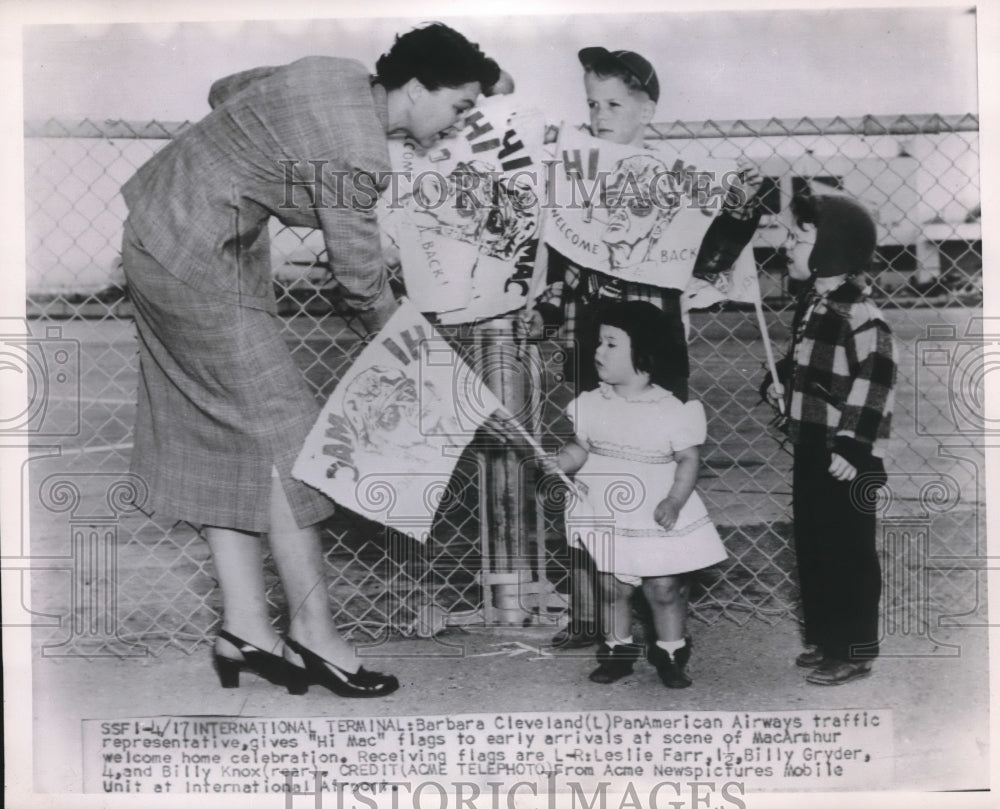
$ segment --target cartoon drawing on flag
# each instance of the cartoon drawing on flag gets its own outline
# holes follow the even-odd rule
[[[390,155],[398,179],[380,200],[380,220],[385,238],[398,250],[408,296],[420,311],[436,313],[443,324],[463,323],[512,311],[530,303],[544,284],[544,270],[534,263],[540,235],[541,200],[544,175],[540,157],[545,124],[539,112],[519,110],[513,97],[490,98],[464,117],[462,130],[423,154],[410,141],[390,141]]]
[[[506,179],[499,176],[495,168],[480,160],[458,162],[447,176],[434,172],[428,172],[417,176],[411,198],[415,204],[406,208],[410,218],[423,234],[431,233],[476,246],[482,255],[510,261],[534,251],[538,227],[539,201],[530,176],[518,174]]]
[[[503,405],[409,301],[405,300],[374,341],[363,350],[326,402],[292,469],[293,476],[319,489],[344,507],[425,541],[459,456],[480,426]]]
[[[425,380],[421,386],[402,369],[375,365],[365,369],[353,377],[345,388],[343,398],[343,412],[354,432],[355,446],[359,452],[382,456],[387,462],[403,461],[418,464],[433,460],[441,451],[432,441],[432,437],[447,434],[440,408],[440,398],[432,382]]]
[[[563,125],[556,148],[556,162],[549,175],[552,182],[548,200],[553,204],[547,215],[543,241],[575,263],[625,280],[684,290],[690,280],[701,242],[738,175],[734,162],[705,158],[697,166],[659,150],[642,150],[597,139],[578,129]]]
[[[680,200],[678,195],[665,196],[661,201],[653,199],[658,176],[668,173],[667,165],[652,155],[638,154],[616,162],[608,181],[604,203],[607,210],[607,219],[601,238],[607,248],[609,267],[613,272],[635,267],[656,258],[651,254],[666,229],[673,220],[679,208]]]

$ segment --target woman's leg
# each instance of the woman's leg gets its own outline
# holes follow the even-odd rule
[[[658,640],[664,642],[683,641],[685,636],[687,609],[690,587],[684,576],[661,576],[643,579],[643,588],[652,609],[654,624]]]
[[[289,637],[321,657],[348,672],[356,672],[361,665],[352,647],[340,637],[334,625],[329,605],[319,531],[315,526],[300,528],[297,524],[279,479],[275,477],[272,482],[270,547],[288,600],[289,618]]]
[[[271,653],[280,654],[282,642],[270,621],[266,599],[260,538],[255,534],[224,528],[207,526],[202,530],[210,548],[223,599],[223,624],[225,629],[235,636]],[[236,659],[240,657],[238,650],[232,644],[220,638],[216,640],[216,650],[224,656]]]

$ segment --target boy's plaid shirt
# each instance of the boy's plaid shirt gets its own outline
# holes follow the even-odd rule
[[[823,444],[856,466],[870,455],[885,457],[890,432],[898,361],[897,353],[890,329],[879,310],[859,286],[849,280],[822,298],[808,293],[800,303],[793,324],[793,342],[789,357],[791,364],[789,436],[794,445]]]
[[[547,325],[561,325],[565,341],[573,341],[578,335],[578,324],[580,309],[599,300],[648,301],[664,311],[668,308],[667,298],[679,296],[680,291],[617,278],[573,264],[555,251],[550,249],[548,260],[549,272],[548,285],[537,298],[536,305],[542,304],[550,307],[546,314]]]

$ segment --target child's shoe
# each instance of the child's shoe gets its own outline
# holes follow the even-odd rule
[[[812,684],[823,685],[842,685],[869,676],[872,671],[872,660],[850,661],[828,658],[807,677],[806,681]]]
[[[618,644],[611,648],[605,643],[601,643],[597,652],[597,658],[599,665],[589,676],[590,680],[597,683],[606,684],[612,683],[632,673],[634,664],[642,657],[642,647],[636,644]]]
[[[807,645],[805,650],[796,657],[795,662],[796,666],[803,668],[816,668],[825,662],[825,655],[822,649],[817,645]]]
[[[648,660],[656,668],[660,678],[666,687],[677,689],[689,687],[693,682],[687,675],[685,671],[686,666],[689,661],[693,645],[691,638],[687,636],[684,646],[671,653],[656,644],[651,645],[648,650]]]

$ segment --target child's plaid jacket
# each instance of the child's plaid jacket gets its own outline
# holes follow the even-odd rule
[[[788,359],[791,369],[789,412],[789,438],[794,445],[824,445],[860,469],[873,457],[885,458],[891,424],[898,360],[897,352],[890,329],[879,310],[856,281],[849,279],[824,297],[808,292],[800,302],[793,323],[793,341]]]

